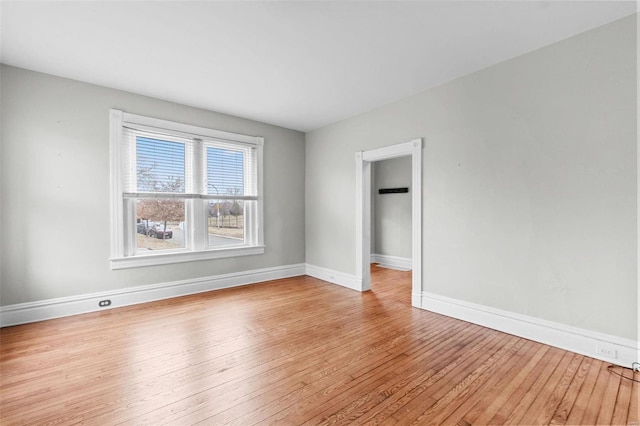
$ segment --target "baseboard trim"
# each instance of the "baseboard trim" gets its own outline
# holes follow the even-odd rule
[[[632,340],[540,319],[447,297],[426,292],[421,294],[420,308],[473,323],[566,350],[626,367],[631,367],[633,362],[638,362],[639,350],[638,342]],[[617,351],[617,357],[613,358],[601,355],[596,352],[596,347],[603,347]]]
[[[306,269],[305,264],[295,264],[219,275],[150,285],[133,287],[119,290],[96,293],[17,304],[0,307],[0,327],[22,324],[115,308],[215,290],[257,283],[271,280],[305,275]],[[98,307],[98,301],[108,299],[112,302],[109,307]]]
[[[371,254],[371,263],[377,263],[379,266],[402,271],[408,271],[412,270],[412,258],[407,258],[395,256],[379,254]]]
[[[314,265],[306,264],[306,275],[334,284],[336,284],[353,290],[360,291],[362,284],[362,280],[356,276],[349,274],[325,268],[319,267]]]

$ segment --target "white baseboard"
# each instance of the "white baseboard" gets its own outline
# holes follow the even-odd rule
[[[187,295],[214,290],[250,284],[277,279],[305,275],[305,264],[300,264],[289,265],[253,270],[172,282],[134,287],[118,290],[18,304],[0,307],[0,326],[4,327],[108,309]],[[98,301],[109,299],[112,303],[107,307],[98,307]]]
[[[4,327],[108,309],[220,289],[297,276],[307,275],[357,291],[361,289],[361,280],[356,276],[308,264],[296,264],[165,283],[135,287],[114,291],[104,292],[11,305],[0,307],[0,326]],[[619,365],[631,367],[632,363],[639,361],[640,349],[635,341],[497,309],[426,292],[421,292],[419,304],[420,308],[466,321]],[[604,356],[596,352],[596,347],[604,348],[615,351],[616,358]],[[107,307],[98,307],[98,301],[106,299],[111,300],[111,305]]]
[[[320,267],[314,265],[306,264],[306,275],[325,281],[345,287],[353,290],[360,291],[362,284],[362,280],[356,276],[349,274],[328,269]]]
[[[632,340],[570,326],[498,309],[459,300],[426,292],[422,292],[420,308],[473,323],[566,350],[626,367],[632,367],[632,362],[638,362],[640,354],[638,343]],[[616,357],[609,357],[596,353],[596,347],[615,351]]]
[[[412,258],[407,258],[395,256],[378,254],[371,254],[371,263],[377,263],[379,266],[402,271],[408,271],[412,270]]]

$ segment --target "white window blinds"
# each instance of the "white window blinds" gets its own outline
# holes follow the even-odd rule
[[[227,142],[195,135],[191,135],[175,132],[152,130],[139,126],[122,126],[123,157],[122,166],[122,189],[124,197],[146,198],[179,196],[183,198],[254,200],[258,198],[257,161],[256,147],[249,144]]]
[[[206,142],[206,194],[211,197],[219,198],[248,199],[257,199],[256,161],[256,148],[232,146],[221,142]]]

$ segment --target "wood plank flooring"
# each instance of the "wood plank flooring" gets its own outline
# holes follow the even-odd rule
[[[5,425],[259,425],[378,424],[382,425],[563,424],[602,424],[639,425],[639,383],[632,382],[633,371],[617,369],[626,379],[607,371],[607,363],[415,308],[410,307],[411,274],[373,266],[372,291],[362,294],[308,277],[293,278],[14,327],[0,329],[0,424]]]

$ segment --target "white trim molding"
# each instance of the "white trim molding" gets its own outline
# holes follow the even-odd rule
[[[426,310],[462,320],[566,350],[626,367],[631,367],[633,362],[637,362],[638,342],[628,339],[566,325],[541,319],[455,299],[422,291],[420,307]],[[610,357],[599,353],[598,349],[603,349],[616,356]]]
[[[356,194],[355,199],[356,217],[355,221],[356,233],[356,278],[360,283],[358,291],[366,291],[370,289],[371,237],[371,162],[406,156],[410,156],[412,160],[412,224],[412,306],[419,307],[422,284],[422,144],[422,137],[407,142],[372,150],[355,153],[355,172]]]
[[[306,264],[306,275],[334,284],[336,284],[353,290],[360,291],[362,284],[361,279],[354,275],[349,274],[325,268],[319,267],[314,265]]]
[[[305,275],[305,264],[295,264],[219,275],[129,288],[118,290],[18,304],[0,307],[0,327],[29,323],[119,307],[149,302],[215,290],[251,284],[278,279]],[[99,307],[98,303],[103,300],[110,300],[109,307]]]
[[[143,255],[128,257],[110,259],[111,263],[111,269],[114,270],[139,267],[152,266],[162,264],[163,261],[167,263],[179,263],[242,256],[263,254],[265,250],[265,246],[242,246],[240,247],[227,247],[219,249],[213,249],[198,251],[177,252],[167,253],[156,253],[149,255]]]
[[[144,116],[110,109],[110,224],[111,248],[110,265],[113,270],[127,268],[262,254],[264,250],[263,201],[263,157],[264,137],[239,134]],[[206,152],[209,147],[244,151],[244,182],[252,182],[256,187],[231,198],[252,201],[250,206],[245,204],[245,234],[240,244],[226,245],[210,248],[207,240],[206,217],[207,200],[230,199],[228,195],[207,193],[206,162]],[[146,132],[159,133],[170,140],[175,140],[184,146],[185,163],[183,192],[144,192],[136,185],[136,136],[146,136]],[[164,250],[159,253],[139,252],[136,247],[136,199],[154,197],[185,199],[184,225],[184,249]]]
[[[404,271],[410,271],[412,268],[412,259],[396,256],[387,255],[379,254],[371,254],[371,263],[376,263],[382,267]]]

